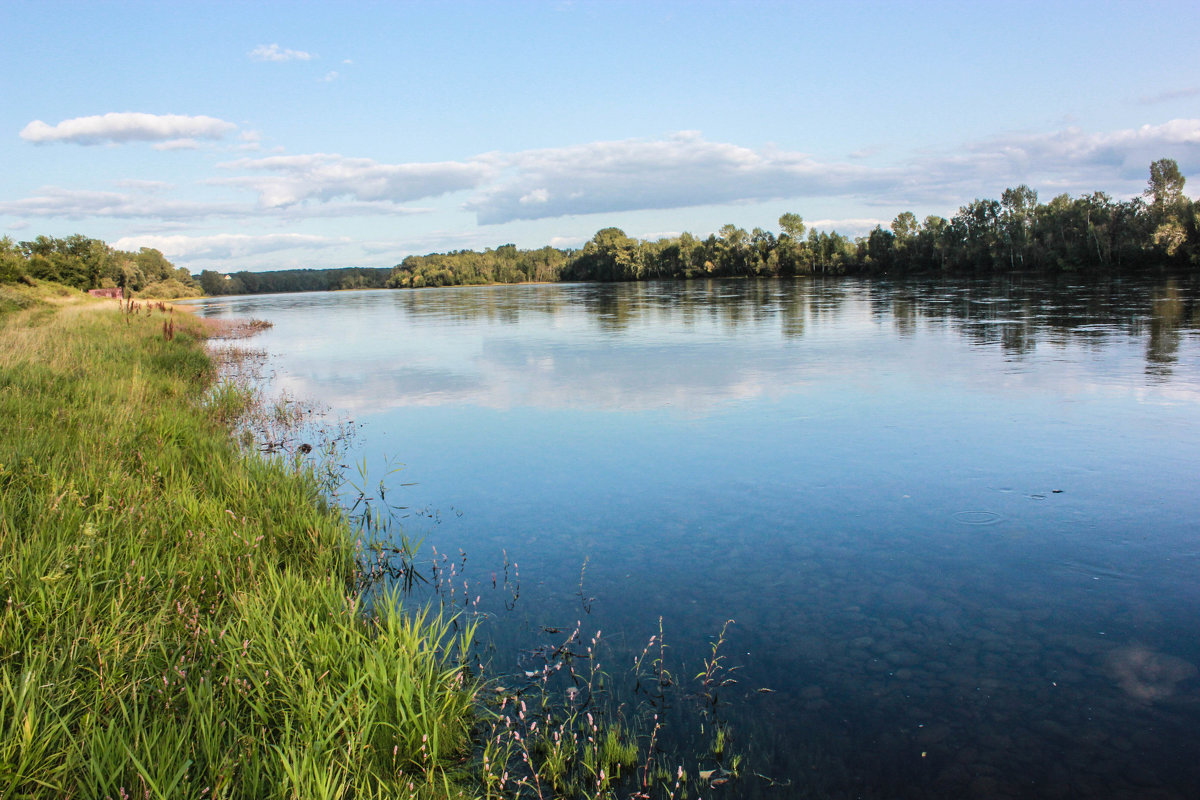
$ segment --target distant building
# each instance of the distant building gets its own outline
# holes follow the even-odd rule
[[[109,288],[93,289],[88,291],[89,295],[97,297],[120,299],[123,299],[123,289],[120,287]]]

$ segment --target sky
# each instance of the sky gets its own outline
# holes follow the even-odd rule
[[[403,2],[375,3],[0,2],[0,233],[18,240],[83,233],[128,251],[151,246],[193,272],[394,265],[408,254],[515,245],[580,247],[600,228],[615,226],[638,238],[713,233],[726,223],[777,231],[780,214],[798,212],[810,226],[858,236],[906,211],[950,217],[963,204],[1025,182],[1042,199],[1101,191],[1121,200],[1143,192],[1152,160],[1174,158],[1189,181],[1184,193],[1200,197],[1200,2],[655,2]]]

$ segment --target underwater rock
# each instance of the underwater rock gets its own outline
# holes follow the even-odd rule
[[[1177,684],[1197,675],[1197,668],[1189,662],[1177,657],[1154,651],[1142,645],[1135,644],[1113,651],[1106,660],[1106,671],[1128,695],[1142,701],[1155,701],[1164,699],[1174,694]]]

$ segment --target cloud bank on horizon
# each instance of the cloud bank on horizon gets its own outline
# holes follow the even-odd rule
[[[198,218],[276,217],[280,219],[361,214],[422,213],[403,204],[470,191],[459,206],[487,227],[515,221],[773,200],[858,196],[878,206],[926,201],[952,203],[984,188],[1023,182],[1082,190],[1121,181],[1141,189],[1146,166],[1162,152],[1175,153],[1185,171],[1200,169],[1200,119],[1180,119],[1134,129],[1092,133],[1073,128],[965,144],[959,152],[918,156],[897,165],[871,166],[851,161],[829,162],[798,152],[709,141],[700,132],[686,131],[662,138],[602,141],[510,153],[491,152],[456,161],[392,163],[328,153],[247,157],[216,163],[207,184],[231,187],[254,195],[254,200],[211,202],[163,200],[161,185],[123,193],[47,187],[34,196],[0,202],[0,214],[29,217],[100,218],[167,220]],[[65,120],[53,127],[35,120],[20,134],[28,141],[73,143],[171,141],[183,134],[219,139],[237,126],[211,117],[125,113]]]

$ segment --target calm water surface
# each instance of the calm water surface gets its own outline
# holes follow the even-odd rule
[[[519,669],[519,651],[547,627],[602,629],[617,672],[661,625],[682,681],[697,673],[725,619],[735,620],[723,650],[738,682],[726,690],[727,716],[751,768],[781,785],[750,777],[719,791],[730,797],[1200,797],[1200,492],[1200,312],[1195,285],[1186,281],[1115,281],[1091,287],[1010,279],[988,282],[758,281],[496,287],[216,298],[202,313],[267,318],[275,327],[252,343],[269,351],[275,389],[323,402],[359,426],[354,452],[377,481],[398,460],[389,498],[409,507],[405,532],[468,566],[460,576],[494,617],[495,669]],[[520,600],[490,584],[507,559],[519,565]]]

